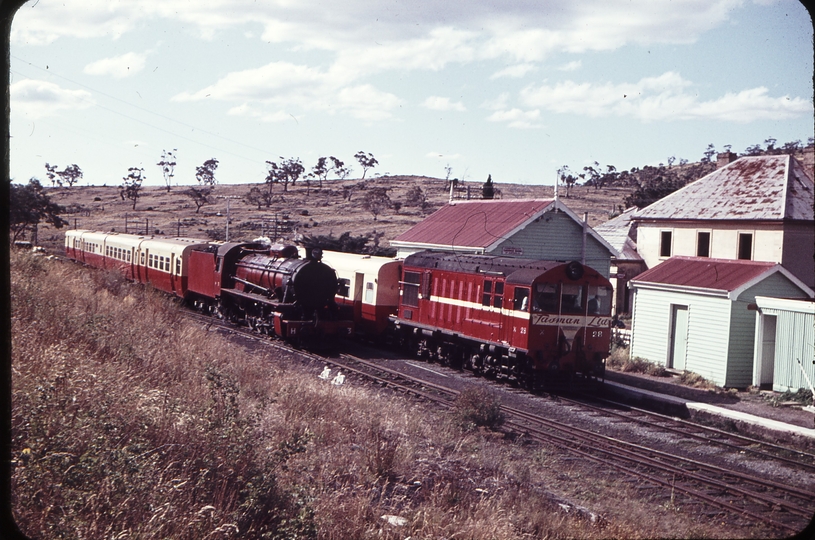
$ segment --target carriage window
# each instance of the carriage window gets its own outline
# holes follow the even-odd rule
[[[402,296],[402,303],[407,306],[418,307],[419,293],[419,285],[421,282],[421,274],[417,272],[406,272],[404,274],[404,282],[402,282],[403,287]]]
[[[366,282],[365,301],[367,303],[373,303],[374,299],[374,285],[372,282],[368,282],[367,284]]]
[[[176,259],[176,275],[181,275],[181,259]]]
[[[143,251],[141,254],[141,263],[140,261],[141,266],[144,266],[145,262],[145,254]]]
[[[338,278],[338,290],[337,294],[348,299],[350,290],[350,280],[345,278]]]
[[[612,290],[607,287],[602,287],[590,285],[588,291],[588,314],[605,315],[610,315],[611,313]]]
[[[131,253],[129,250],[127,253],[127,261],[128,263],[131,262]]]
[[[484,285],[482,299],[482,306],[489,306],[491,302],[490,303],[492,292],[492,281],[485,280]]]
[[[583,313],[583,288],[581,285],[567,284],[562,285],[562,292],[561,313]]]
[[[493,305],[497,308],[502,308],[503,303],[504,283],[496,280],[495,284],[494,301]]]
[[[521,311],[528,312],[529,292],[529,288],[517,287],[515,289],[514,296],[513,309],[517,311]]]
[[[537,312],[558,313],[558,296],[557,285],[553,284],[542,284],[540,283],[535,285],[535,292],[533,300],[533,312]]]

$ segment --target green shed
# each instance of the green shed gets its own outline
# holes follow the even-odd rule
[[[807,299],[815,296],[811,289],[779,264],[768,262],[687,257],[673,257],[638,276],[630,282],[634,295],[630,355],[664,365],[670,369],[695,372],[720,386],[744,388],[752,384],[754,371],[755,313],[750,308],[757,296]]]

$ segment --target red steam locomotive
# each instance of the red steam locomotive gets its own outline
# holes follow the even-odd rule
[[[112,269],[122,273],[126,278],[148,284],[183,299],[196,308],[252,327],[260,332],[299,342],[316,341],[318,337],[348,335],[353,327],[353,320],[342,318],[334,299],[337,286],[337,275],[331,267],[321,262],[321,253],[317,250],[310,251],[301,259],[295,246],[272,246],[256,243],[227,243],[185,238],[167,238],[78,230],[66,231],[65,249],[68,257],[95,267]]]

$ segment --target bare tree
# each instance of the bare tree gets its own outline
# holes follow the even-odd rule
[[[161,167],[168,193],[171,189],[171,183],[174,176],[174,169],[176,165],[176,155],[177,149],[173,149],[172,151],[163,150],[161,160],[156,164]]]
[[[267,208],[270,206],[273,199],[270,192],[265,191],[254,185],[244,196],[245,199],[249,204],[256,205],[259,211],[264,203]]]
[[[211,196],[213,188],[210,186],[203,186],[201,187],[191,187],[185,191],[185,194],[191,198],[196,207],[196,213],[199,213],[201,207],[208,204],[212,204],[213,201]]]
[[[124,200],[129,199],[133,201],[133,210],[135,210],[136,204],[139,198],[143,180],[146,178],[143,168],[131,167],[128,170],[128,175],[123,178],[123,183],[120,189],[120,196],[124,202]]]

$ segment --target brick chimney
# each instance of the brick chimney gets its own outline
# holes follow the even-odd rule
[[[717,169],[722,167],[736,160],[738,155],[729,151],[717,154]]]

